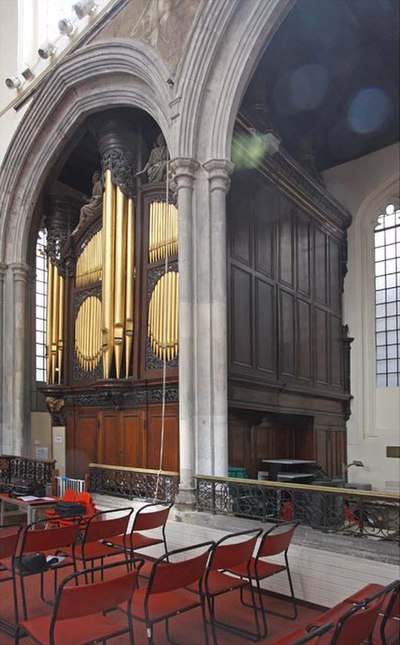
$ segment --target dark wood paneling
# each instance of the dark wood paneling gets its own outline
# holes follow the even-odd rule
[[[278,270],[279,280],[287,285],[294,286],[294,224],[293,207],[288,200],[281,197],[278,222]]]
[[[315,332],[314,336],[315,346],[314,354],[315,358],[315,380],[320,383],[328,383],[328,321],[327,312],[316,307],[314,308],[314,326]]]
[[[280,373],[284,376],[296,376],[296,358],[295,335],[295,302],[293,294],[280,290],[279,295],[279,321],[280,337],[282,341],[280,344]]]
[[[330,363],[331,367],[330,380],[331,384],[339,387],[343,385],[343,365],[342,350],[343,344],[341,320],[335,316],[331,315],[330,318],[330,338],[331,348],[330,355],[331,359]]]
[[[315,228],[314,233],[314,275],[315,295],[315,299],[321,303],[327,304],[327,240],[326,234],[317,228]]]
[[[121,465],[120,460],[119,423],[119,414],[116,410],[99,411],[99,433],[98,452],[96,461],[100,463]]]
[[[233,213],[233,225],[230,229],[231,235],[231,249],[232,257],[241,262],[250,266],[252,262],[252,249],[251,244],[252,240],[251,231],[252,220],[249,216],[248,211],[249,206],[240,198]]]
[[[266,189],[256,196],[254,207],[255,228],[254,232],[255,246],[255,270],[266,275],[271,278],[275,278],[275,258],[276,254],[275,243],[276,211],[276,198],[271,190]]]
[[[298,361],[298,378],[304,380],[311,381],[312,377],[312,356],[311,333],[311,305],[307,302],[297,299],[297,314],[296,321],[297,327],[296,342],[296,346]]]
[[[274,374],[276,373],[276,352],[275,295],[275,291],[274,286],[257,278],[255,284],[256,326],[256,369]]]
[[[232,362],[238,365],[251,367],[253,363],[252,352],[252,344],[253,340],[252,329],[253,324],[252,315],[252,295],[251,291],[252,281],[252,277],[250,273],[233,266],[231,272],[232,315],[231,318],[231,350]]]
[[[330,237],[329,244],[329,304],[331,308],[337,311],[340,311],[341,303],[341,272],[340,251],[340,247],[337,241]]]
[[[309,221],[300,215],[297,220],[297,285],[298,291],[306,296],[310,296],[311,292],[310,273],[310,262],[311,258],[310,239],[310,225]]]

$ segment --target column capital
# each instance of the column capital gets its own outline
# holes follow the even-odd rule
[[[0,282],[4,282],[5,276],[7,271],[8,265],[0,262]]]
[[[230,183],[229,176],[234,171],[234,164],[226,159],[212,159],[205,162],[203,166],[208,174],[208,179],[210,183],[210,192],[217,190],[228,191]]]
[[[23,282],[27,282],[31,272],[31,268],[29,265],[20,263],[15,263],[9,265],[12,272],[14,282],[22,281]]]
[[[192,158],[178,157],[170,161],[170,167],[173,174],[173,178],[176,183],[178,192],[182,188],[188,188],[192,190],[196,172],[200,166],[198,162]]]

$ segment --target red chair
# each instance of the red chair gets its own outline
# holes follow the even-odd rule
[[[100,559],[102,566],[106,557],[119,554],[123,554],[128,562],[129,547],[128,549],[126,534],[133,508],[122,508],[98,513],[88,519],[83,535],[82,542],[76,546],[73,552],[70,549],[69,553],[74,556],[76,562],[81,560],[83,568],[87,568],[89,564],[93,567],[95,561]]]
[[[170,640],[168,623],[171,618],[196,608],[201,607],[205,640],[208,645],[207,627],[205,618],[204,597],[202,590],[202,582],[212,542],[206,542],[190,547],[176,550],[164,555],[154,563],[148,584],[145,588],[135,590],[132,607],[133,618],[146,624],[148,645],[153,645],[153,628],[154,624],[165,621],[168,640]],[[189,585],[194,585],[195,593],[187,589]],[[193,554],[200,549],[200,554]]]
[[[52,615],[42,616],[21,622],[17,627],[15,641],[17,645],[22,635],[26,634],[41,645],[87,645],[100,642],[105,643],[106,639],[117,637],[129,633],[129,644],[134,645],[134,638],[131,611],[132,597],[141,563],[137,561],[135,569],[99,582],[88,584],[82,584],[81,577],[87,579],[89,574],[93,576],[96,571],[107,571],[125,565],[124,561],[71,574],[63,580],[58,591]],[[122,605],[126,618],[124,622],[111,620],[105,613]]]
[[[387,591],[384,597],[380,615],[381,615],[380,627],[379,631],[382,645],[388,645],[389,639],[388,633],[391,627],[393,628],[393,634],[394,638],[398,637],[400,613],[400,580],[396,580],[385,588]]]
[[[216,620],[215,601],[218,596],[248,586],[248,579],[250,575],[251,558],[258,538],[263,531],[257,529],[227,535],[220,539],[212,548],[210,558],[204,578],[204,593],[206,598],[214,642],[217,643],[215,627],[219,627],[253,640],[258,640],[261,634],[254,591],[252,585],[250,588],[254,618],[256,627],[256,633]],[[234,576],[229,573],[237,567],[241,571],[246,571],[246,578]]]
[[[329,645],[348,645],[351,643],[359,644],[367,640],[372,644],[372,635],[383,601],[383,595],[381,594],[375,598],[354,606],[349,609],[339,620],[337,624],[333,635]]]
[[[63,559],[51,565],[49,569],[54,572],[54,588],[56,591],[57,585],[57,574],[58,570],[67,566],[75,566],[74,553],[75,546],[80,530],[79,522],[64,527],[54,526],[46,529],[46,520],[42,520],[27,526],[22,536],[21,545],[18,552],[18,562],[26,555],[42,552],[47,556],[61,555]],[[44,574],[47,571],[32,572],[28,572],[16,567],[15,571],[20,580],[24,619],[27,619],[27,608],[24,579],[31,576],[40,574],[40,597],[44,602],[48,602],[44,595]]]
[[[278,639],[271,642],[270,645],[305,645],[303,644],[316,645],[327,642],[320,638],[331,630],[334,623],[328,623],[317,627],[309,631],[305,629],[298,629]]]
[[[12,581],[14,607],[15,620],[16,624],[18,621],[18,612],[17,589],[15,571],[15,557],[20,534],[22,527],[16,524],[17,525],[0,526],[0,583]]]
[[[160,504],[149,504],[140,508],[135,514],[131,531],[129,535],[129,548],[133,556],[138,550],[159,544],[163,544],[164,549],[164,553],[167,552],[167,548],[165,530],[166,524],[172,504],[165,506],[160,506]],[[122,536],[113,542],[113,546],[121,545]],[[143,533],[143,531],[150,531],[152,534]],[[146,558],[147,556],[140,556]]]
[[[267,635],[267,623],[265,614],[269,613],[294,620],[297,616],[297,609],[292,580],[289,567],[288,554],[288,550],[295,530],[300,521],[296,521],[283,523],[275,526],[265,532],[261,540],[258,548],[250,563],[250,576],[246,571],[246,567],[241,566],[230,569],[233,573],[247,579],[250,583],[249,588],[252,588],[251,582],[255,581],[263,623],[263,633],[258,636],[262,637]],[[293,609],[293,615],[282,614],[265,609],[263,598],[263,594],[260,583],[263,580],[286,570],[290,590]],[[266,558],[277,555],[282,553],[283,553],[285,564],[268,561]],[[250,605],[243,600],[243,593],[241,593],[241,600],[246,606]]]

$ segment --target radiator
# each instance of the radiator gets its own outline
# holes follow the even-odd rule
[[[79,479],[74,479],[63,476],[55,476],[56,484],[56,496],[61,497],[63,496],[66,489],[73,489],[77,493],[85,491],[85,480]]]

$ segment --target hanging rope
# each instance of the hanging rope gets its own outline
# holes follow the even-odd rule
[[[157,474],[156,486],[154,500],[155,502],[158,498],[161,479],[162,466],[164,451],[165,423],[166,391],[167,357],[167,325],[168,303],[168,298],[164,296],[163,325],[163,337],[164,341],[163,346],[164,351],[163,354],[162,391],[161,431],[160,442],[160,449],[159,468]],[[164,275],[167,274],[169,265],[168,260],[168,246],[167,242],[170,233],[169,228],[169,218],[167,217],[167,213],[169,206],[169,161],[167,158],[166,169],[166,193],[164,207],[164,227],[165,233],[164,237],[165,243],[165,252]]]

